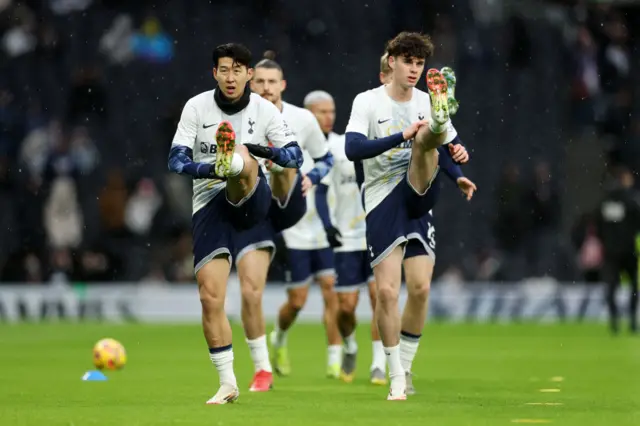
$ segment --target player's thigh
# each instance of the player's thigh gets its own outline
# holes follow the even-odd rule
[[[251,156],[246,147],[241,144],[237,144],[235,149],[235,153],[241,156],[244,163],[244,165],[240,175],[227,179],[226,193],[230,203],[235,204],[239,203],[246,197],[248,193],[251,193],[262,171],[260,166],[256,159]]]
[[[415,219],[423,216],[431,211],[435,206],[439,198],[440,190],[439,177],[439,168],[436,168],[432,176],[430,176],[429,184],[422,190],[411,182],[408,174],[404,177],[402,184],[404,189],[405,201],[407,208],[407,213],[410,219]]]
[[[408,295],[426,296],[429,292],[435,263],[434,259],[417,240],[409,240],[408,247],[411,243],[411,256],[407,258],[405,252],[405,258],[403,262],[404,273]],[[409,251],[409,246],[406,250]]]
[[[311,270],[313,275],[317,282],[324,286],[333,286],[335,282],[335,271],[334,252],[332,248],[328,247],[328,248],[313,250],[311,256]]]
[[[393,189],[377,206],[367,212],[366,219],[366,237],[369,262],[371,267],[374,267],[387,257],[396,248],[403,245],[407,241],[406,234],[406,228],[411,219],[408,216],[406,202],[405,190],[401,180]]]
[[[307,200],[302,191],[302,176],[298,171],[290,170],[295,173],[292,178],[293,180],[290,186],[287,190],[284,200],[276,196],[276,189],[273,187],[273,195],[269,212],[269,217],[274,228],[275,232],[280,232],[297,224],[303,218],[307,211]]]
[[[378,302],[395,300],[397,301],[401,284],[402,272],[403,250],[403,246],[399,245],[391,250],[388,255],[377,264],[373,268],[377,290]]]
[[[221,254],[211,259],[196,272],[196,278],[198,286],[199,294],[203,307],[213,309],[223,309],[226,295],[227,283],[230,271],[230,256],[225,254]]]
[[[287,248],[287,261],[288,265],[286,273],[286,285],[288,289],[292,289],[300,287],[307,287],[311,283],[312,277],[312,269],[311,262],[312,250],[303,250],[291,249]]]
[[[194,269],[197,277],[203,275],[199,272],[215,259],[224,258],[226,263],[230,263],[232,259],[234,233],[227,210],[227,205],[224,193],[219,193],[202,208],[196,212],[192,217],[192,233],[194,264]],[[228,266],[221,269],[220,273],[225,279],[228,274]],[[209,282],[211,274],[205,271],[204,276]],[[212,267],[207,267],[208,272]],[[215,263],[220,263],[217,259]],[[215,275],[215,270],[211,273]]]
[[[240,282],[242,298],[249,299],[261,298],[266,284],[269,266],[271,262],[273,249],[268,247],[259,248],[249,251],[236,262],[237,267],[238,277]]]
[[[434,181],[438,173],[439,168],[438,163],[439,156],[437,151],[433,150],[425,153],[420,152],[416,153],[416,145],[414,144],[409,166],[407,173],[407,180],[414,191],[419,195],[425,195]]]
[[[237,201],[229,198],[228,191],[226,193],[228,204],[228,212],[231,222],[235,229],[239,231],[251,228],[267,218],[271,204],[271,190],[265,177],[261,170],[260,170],[255,181],[244,197]]]

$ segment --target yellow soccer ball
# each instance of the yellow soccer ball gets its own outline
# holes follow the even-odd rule
[[[105,338],[96,343],[93,349],[93,361],[96,368],[100,370],[104,369],[111,370],[117,370],[123,368],[126,363],[126,354],[124,346],[121,343],[114,339],[109,338]]]

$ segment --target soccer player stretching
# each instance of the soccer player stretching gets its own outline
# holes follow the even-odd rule
[[[357,348],[355,333],[356,320],[355,313],[361,287],[368,287],[371,306],[374,312],[376,303],[375,286],[367,250],[365,218],[359,187],[356,178],[354,164],[345,156],[345,136],[333,133],[336,111],[333,97],[325,91],[313,91],[305,97],[304,104],[316,117],[328,140],[335,162],[334,166],[329,174],[317,188],[315,201],[318,214],[322,220],[327,235],[332,235],[338,244],[334,249],[337,278],[335,289],[338,297],[338,327],[344,342],[340,376],[343,381],[352,382],[355,373]],[[370,379],[373,384],[386,384],[386,362],[382,344],[375,322],[372,318],[371,334],[373,350],[373,358],[370,370]],[[330,190],[334,203],[332,207],[334,223],[332,225],[327,198],[327,190]]]
[[[271,202],[271,191],[254,156],[264,158],[286,168],[299,168],[303,161],[302,152],[279,112],[271,103],[249,92],[246,85],[254,73],[250,66],[251,52],[240,44],[226,44],[217,47],[213,53],[213,75],[218,84],[217,89],[198,94],[186,103],[170,150],[169,167],[174,172],[188,175],[195,179],[193,185],[193,245],[195,269],[202,309],[202,323],[211,359],[219,374],[220,388],[207,404],[224,404],[236,400],[239,394],[233,366],[232,336],[229,322],[224,310],[227,283],[233,256],[239,257],[238,273],[250,281],[259,282],[266,273],[271,257],[268,248],[239,252],[238,248],[246,246],[245,241],[259,239],[264,235],[270,235],[267,218]],[[265,335],[260,342],[255,342],[256,350],[269,363]],[[275,145],[269,148],[267,141]]]
[[[376,281],[378,302],[375,313],[389,367],[390,387],[389,400],[406,400],[406,379],[400,352],[400,334],[418,340],[425,322],[430,279],[424,272],[433,267],[433,228],[425,218],[436,203],[439,187],[435,181],[438,175],[439,146],[454,139],[456,132],[449,119],[446,82],[438,70],[429,70],[427,75],[428,94],[414,88],[424,69],[425,60],[432,55],[433,47],[429,38],[420,34],[403,32],[386,44],[393,79],[389,84],[360,94],[354,100],[346,135],[346,155],[352,161],[363,161],[364,187],[368,250]],[[408,299],[401,319],[398,311],[398,300],[403,265],[407,285]]]
[[[337,311],[337,298],[333,292],[334,276],[333,256],[323,225],[316,212],[315,205],[315,186],[328,174],[334,160],[328,149],[328,144],[316,119],[308,110],[294,106],[282,100],[282,94],[286,87],[282,69],[272,58],[265,58],[256,65],[256,73],[252,82],[252,90],[274,103],[290,126],[294,129],[304,154],[305,161],[301,170],[304,174],[304,178],[296,177],[307,198],[299,197],[298,184],[293,186],[286,182],[290,179],[275,168],[271,168],[273,191],[286,194],[284,187],[291,188],[290,195],[281,205],[283,210],[279,213],[274,214],[273,224],[292,216],[288,209],[299,210],[291,205],[304,201],[306,208],[306,213],[289,227],[282,228],[288,256],[288,276],[287,300],[280,309],[275,331],[271,335],[270,340],[274,350],[272,354],[275,371],[281,375],[287,376],[291,370],[287,349],[287,333],[306,302],[309,285],[313,279],[317,280],[321,287],[324,300],[324,320],[329,348],[327,375],[337,377],[340,369],[340,345],[341,341],[336,321]]]
[[[469,201],[477,189],[474,183],[464,176],[459,165],[468,162],[469,156],[465,148],[461,143],[460,139],[457,135],[452,141],[438,148],[439,156],[439,166],[451,180],[455,182]],[[401,331],[400,350],[402,366],[405,371],[407,385],[406,390],[407,395],[415,394],[411,370],[421,336]],[[456,79],[454,71],[450,67],[445,67],[440,71],[447,82],[447,98],[450,115],[455,115],[458,109],[458,102],[455,97],[455,89]],[[381,57],[380,70],[380,80],[382,84],[388,84],[392,81],[393,73],[389,66],[389,56],[387,52]],[[431,237],[429,241],[434,256],[436,243],[432,211],[422,219],[429,231]],[[424,271],[428,277],[432,277],[435,258],[431,257],[433,261],[429,269]],[[405,254],[405,259],[412,257],[413,253],[408,250]]]

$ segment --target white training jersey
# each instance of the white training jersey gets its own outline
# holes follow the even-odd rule
[[[214,99],[214,89],[200,94],[188,100],[183,110],[172,144],[185,146],[193,151],[193,161],[203,163],[215,163],[217,145],[215,137],[219,124],[224,121],[230,122],[236,135],[236,143],[251,143],[266,146],[269,140],[275,147],[281,147],[296,140],[295,134],[287,125],[277,108],[270,102],[255,94],[251,94],[248,106],[238,113],[231,115],[227,115],[219,108]],[[226,187],[226,182],[218,179],[193,179],[193,210],[194,214],[203,207],[221,191]]]
[[[296,134],[298,143],[302,149],[304,160],[301,170],[303,176],[314,168],[314,159],[325,157],[329,149],[327,141],[314,115],[308,110],[283,102],[282,114],[287,123],[292,127]],[[282,232],[287,247],[291,249],[306,250],[312,250],[325,248],[329,246],[321,219],[318,215],[315,206],[315,187],[312,187],[307,193],[306,199],[307,207],[306,213],[300,221],[292,227]]]
[[[401,132],[415,122],[431,117],[431,106],[429,94],[414,87],[411,100],[404,102],[396,102],[388,94],[384,85],[380,87],[361,93],[354,99],[350,118],[346,131],[364,134],[368,140],[383,138]],[[407,172],[411,153],[412,140],[404,142],[390,150],[378,156],[363,161],[365,197],[365,209],[368,213],[384,200],[401,180]],[[457,136],[457,132],[450,121],[448,122],[446,143],[450,142]]]
[[[335,249],[336,252],[344,252],[363,251],[367,250],[366,239],[366,229],[365,214],[362,202],[360,190],[357,184],[354,163],[347,158],[345,152],[345,136],[334,133],[330,133],[328,138],[330,150],[334,157],[334,165],[329,174],[321,182],[329,186],[329,202],[331,210],[332,222],[342,236],[342,246]]]

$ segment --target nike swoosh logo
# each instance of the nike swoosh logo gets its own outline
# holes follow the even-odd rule
[[[207,125],[203,124],[203,129],[206,129],[216,125],[218,123],[212,123],[214,124]]]
[[[392,120],[390,119],[386,119],[384,120],[378,119],[378,124],[382,124],[386,122]]]

